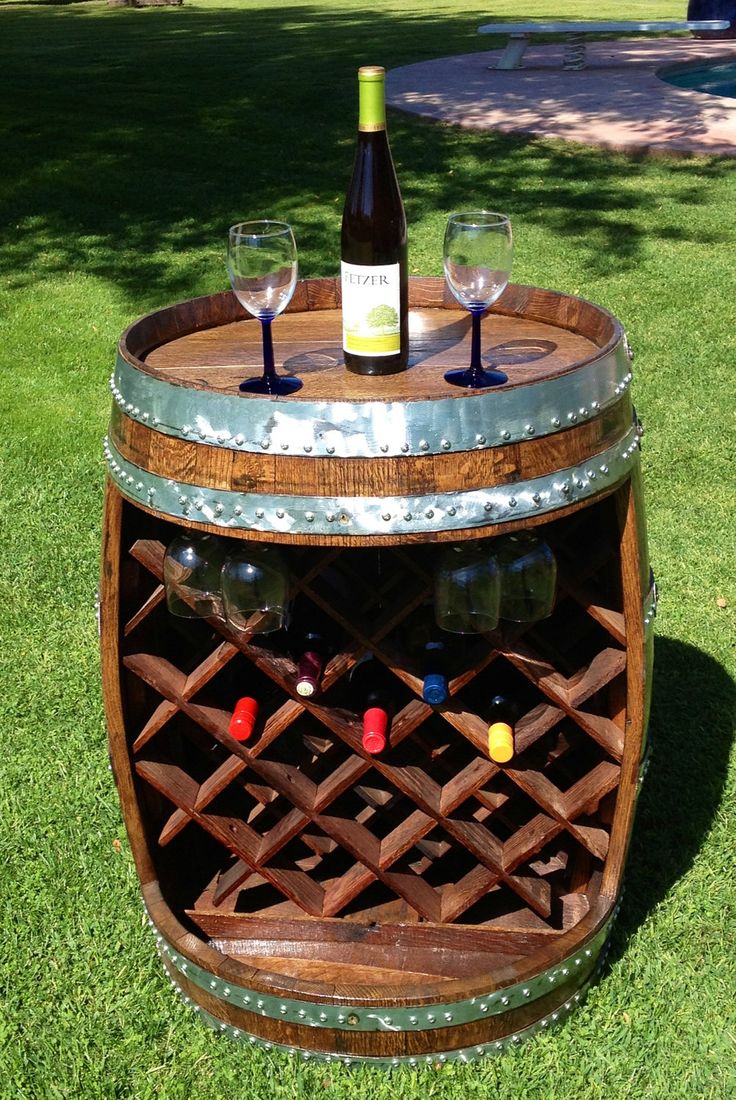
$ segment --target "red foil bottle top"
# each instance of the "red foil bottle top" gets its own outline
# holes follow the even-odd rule
[[[251,736],[258,716],[259,706],[257,700],[251,697],[243,697],[237,702],[229,724],[229,733],[235,740],[245,741]]]
[[[389,715],[385,709],[378,707],[370,707],[364,712],[363,721],[363,736],[362,740],[363,748],[368,752],[375,755],[383,751],[386,746]]]

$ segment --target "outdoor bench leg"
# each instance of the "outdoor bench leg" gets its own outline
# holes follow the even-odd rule
[[[566,34],[564,50],[564,56],[563,69],[568,70],[580,70],[586,67],[586,50],[583,33],[573,33]]]
[[[530,34],[522,33],[510,34],[505,48],[495,68],[507,70],[519,68],[523,67],[521,61],[524,53],[529,43]]]

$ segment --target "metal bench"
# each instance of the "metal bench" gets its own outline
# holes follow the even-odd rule
[[[514,69],[522,67],[522,58],[533,34],[565,35],[563,69],[575,70],[584,69],[586,62],[584,36],[588,34],[615,33],[659,33],[669,31],[715,31],[728,29],[731,25],[729,20],[702,20],[698,21],[610,22],[556,22],[489,24],[478,27],[478,34],[508,35],[508,41],[495,69]]]

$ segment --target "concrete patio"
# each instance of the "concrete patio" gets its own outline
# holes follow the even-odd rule
[[[393,107],[415,114],[466,127],[528,134],[596,145],[618,150],[736,156],[736,99],[676,88],[657,77],[657,71],[671,65],[736,59],[736,47],[730,42],[681,38],[647,39],[588,42],[587,47],[588,68],[578,71],[562,70],[563,43],[532,46],[526,51],[522,70],[493,69],[501,49],[421,62],[393,70],[387,74],[387,100]]]

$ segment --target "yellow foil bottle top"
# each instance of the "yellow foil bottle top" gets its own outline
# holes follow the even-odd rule
[[[514,752],[514,745],[513,728],[506,722],[495,722],[489,727],[488,736],[489,756],[494,762],[505,763],[512,759]]]

